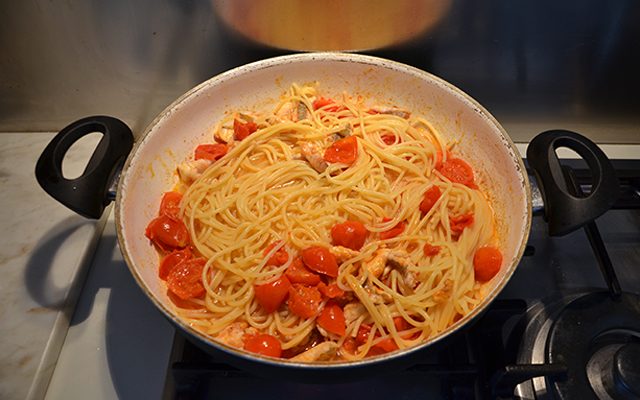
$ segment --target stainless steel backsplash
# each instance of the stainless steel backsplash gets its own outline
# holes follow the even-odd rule
[[[255,7],[273,7],[274,13],[260,13],[266,18],[280,18],[279,30],[297,35],[304,44],[305,32],[296,31],[305,18],[291,17],[291,11],[304,0],[258,0],[254,3],[210,0],[142,0],[80,1],[33,0],[0,2],[0,131],[54,131],[83,116],[98,114],[112,115],[127,121],[137,134],[165,107],[191,87],[221,72],[245,63],[272,56],[289,53],[291,49],[276,48],[257,37],[249,38],[252,29],[234,29],[225,12],[232,8],[232,15],[253,15],[246,23],[257,32],[265,21],[256,21]],[[386,43],[383,49],[371,48],[362,52],[405,62],[435,74],[453,83],[485,105],[517,141],[527,140],[541,130],[555,128],[575,129],[602,143],[640,143],[640,1],[497,1],[406,0],[395,4],[428,11],[437,2],[440,8],[437,22],[408,42]],[[350,2],[326,1],[333,7],[341,7]],[[336,18],[354,18],[346,13],[336,13]],[[373,7],[388,7],[382,1],[375,1]],[[425,15],[415,12],[414,23]]]

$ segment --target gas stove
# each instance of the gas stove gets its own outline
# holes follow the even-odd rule
[[[411,368],[355,381],[313,384],[259,377],[224,363],[198,349],[163,320],[133,283],[119,254],[114,238],[109,236],[102,257],[113,258],[106,268],[118,271],[106,309],[107,325],[93,337],[85,337],[83,327],[100,316],[89,310],[96,301],[100,278],[91,278],[101,266],[99,250],[46,397],[73,396],[73,373],[69,366],[94,359],[103,364],[102,379],[111,381],[113,388],[100,389],[121,397],[162,397],[167,399],[228,398],[279,399],[283,396],[309,399],[343,398],[398,399],[432,398],[453,399],[482,399],[505,398],[528,399],[573,399],[578,398],[623,399],[640,398],[640,161],[613,160],[623,193],[611,210],[583,229],[562,237],[549,237],[543,215],[534,216],[531,233],[524,257],[512,279],[481,319],[442,348],[425,351],[423,358]],[[588,192],[591,177],[577,160],[565,163],[573,168],[578,188]],[[91,346],[106,342],[106,356],[96,357]],[[134,318],[115,314],[108,307],[117,307],[119,313],[134,313]],[[75,379],[75,386],[91,385]],[[122,336],[115,341],[113,333]]]

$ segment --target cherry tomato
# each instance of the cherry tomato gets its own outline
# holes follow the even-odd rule
[[[327,304],[321,312],[316,321],[319,326],[329,332],[336,334],[340,336],[344,336],[346,332],[346,323],[344,314],[342,309],[336,304]]]
[[[324,156],[324,160],[330,163],[338,163],[351,164],[355,162],[358,154],[357,139],[355,136],[349,136],[335,142],[325,150]]]
[[[371,325],[367,324],[361,324],[356,335],[356,341],[358,344],[362,344],[366,343],[370,334],[372,327]]]
[[[493,278],[500,270],[503,258],[500,250],[494,247],[486,246],[478,249],[475,254],[473,260],[475,276],[476,280],[480,282],[486,282]]]
[[[424,249],[424,255],[428,257],[437,255],[440,251],[440,246],[434,246],[427,243],[424,246],[423,251]]]
[[[384,339],[374,345],[373,348],[377,350],[376,354],[382,354],[394,351],[398,349],[398,346],[393,338],[389,337],[389,338]]]
[[[252,335],[245,338],[244,343],[244,349],[250,352],[266,356],[273,357],[280,357],[282,353],[281,343],[277,338],[271,335],[267,334],[260,334],[256,335]]]
[[[234,136],[236,140],[242,140],[249,136],[257,130],[257,125],[254,121],[244,122],[244,123],[238,119],[234,119],[234,127],[233,125],[234,132]]]
[[[176,248],[185,248],[189,243],[189,233],[183,222],[179,220],[171,218],[165,215],[161,215],[150,222],[145,231],[145,235],[157,245],[161,248],[165,250]]]
[[[228,150],[228,146],[225,144],[217,143],[215,144],[203,144],[198,146],[195,150],[195,160],[204,159],[208,160],[215,161],[221,158],[226,154]]]
[[[369,233],[364,225],[361,222],[348,220],[343,223],[339,223],[334,225],[331,230],[332,242],[334,245],[343,246],[357,251],[361,249]]]
[[[400,221],[400,222],[390,229],[386,231],[380,232],[380,237],[382,240],[389,239],[396,237],[404,232],[406,225],[405,221]],[[387,222],[391,220],[391,218],[384,217],[382,222]]]
[[[305,266],[300,258],[295,258],[285,272],[285,274],[291,283],[297,283],[312,286],[314,286],[320,283],[321,279],[319,275],[311,271]]]
[[[169,254],[164,257],[161,261],[159,269],[159,276],[162,280],[166,280],[168,275],[173,268],[181,262],[188,259],[192,258],[192,254],[190,248],[186,248],[182,250],[175,250]]]
[[[351,337],[347,337],[343,343],[341,350],[346,352],[350,354],[354,354],[356,351],[358,346],[356,340]]]
[[[289,289],[291,284],[285,275],[272,282],[260,285],[254,285],[255,297],[257,301],[264,309],[268,314],[276,311],[285,300],[289,293]]]
[[[324,111],[331,112],[335,112],[344,110],[345,108],[336,104],[335,104],[334,100],[328,98],[320,97],[318,99],[314,100],[313,104],[313,109],[316,110],[323,108]]]
[[[292,313],[302,318],[311,318],[317,315],[320,311],[322,304],[322,297],[319,291],[316,287],[311,287],[299,284],[293,284],[289,290],[289,297],[287,304]]]
[[[441,174],[452,182],[465,185],[473,189],[477,189],[477,186],[474,181],[474,175],[473,170],[470,165],[463,160],[458,158],[448,158],[445,162],[440,165],[437,169]]]
[[[338,265],[335,257],[327,248],[319,246],[313,246],[302,250],[302,260],[307,267],[311,270],[334,278],[338,276]]]
[[[393,318],[394,328],[395,326],[396,331],[400,332],[408,329],[412,326],[401,316],[397,316]]]
[[[398,143],[400,143],[399,137],[398,139],[393,133],[386,132],[381,135],[381,137],[382,141],[387,145],[389,146],[395,144],[396,144],[396,139],[398,140]]]
[[[265,265],[270,266],[281,266],[285,264],[288,260],[288,253],[283,246],[272,255],[266,263]],[[271,244],[264,250],[263,255],[265,256],[275,247],[280,244],[280,240]]]
[[[344,295],[345,293],[336,283],[332,283],[328,285],[321,281],[317,286],[322,295],[330,299],[338,298]]]
[[[183,261],[174,267],[169,273],[167,277],[167,285],[168,289],[181,299],[185,300],[202,296],[205,292],[205,289],[202,283],[202,273],[206,260],[202,258],[197,258]]]
[[[165,215],[173,218],[178,220],[180,208],[180,203],[182,199],[182,194],[178,192],[171,191],[164,193],[161,202],[159,215]]]
[[[433,185],[424,193],[424,197],[419,207],[423,215],[428,213],[430,211],[441,196],[441,192],[439,186]]]
[[[453,236],[460,236],[466,227],[470,226],[474,221],[474,217],[473,213],[468,213],[457,216],[449,216],[450,222],[450,228]]]

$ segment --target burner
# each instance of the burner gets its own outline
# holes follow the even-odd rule
[[[519,362],[542,363],[566,366],[566,376],[535,378],[518,386],[516,392],[519,398],[542,399],[552,398],[571,399],[579,398],[622,399],[639,398],[640,391],[640,296],[630,293],[623,293],[617,298],[613,298],[609,292],[597,292],[586,294],[579,294],[539,304],[529,311],[530,318],[520,349]]]

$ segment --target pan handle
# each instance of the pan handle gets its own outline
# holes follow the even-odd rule
[[[527,159],[534,172],[544,200],[545,218],[548,222],[550,236],[561,236],[574,231],[595,219],[611,208],[619,196],[620,189],[618,180],[611,162],[597,145],[582,135],[566,130],[550,130],[537,135],[530,143],[527,150]],[[566,147],[578,153],[586,162],[593,176],[593,186],[589,195],[585,197],[576,197],[568,188],[564,173],[555,151],[560,147]]]
[[[70,209],[87,218],[98,219],[105,208],[113,198],[108,195],[108,189],[112,187],[125,160],[133,146],[133,135],[129,127],[123,122],[116,118],[105,116],[91,116],[79,120],[69,125],[60,131],[45,148],[36,165],[35,173],[38,183],[51,196]],[[101,132],[103,136],[93,153],[82,175],[74,179],[65,179],[62,173],[62,162],[69,148],[79,139],[93,132]]]

